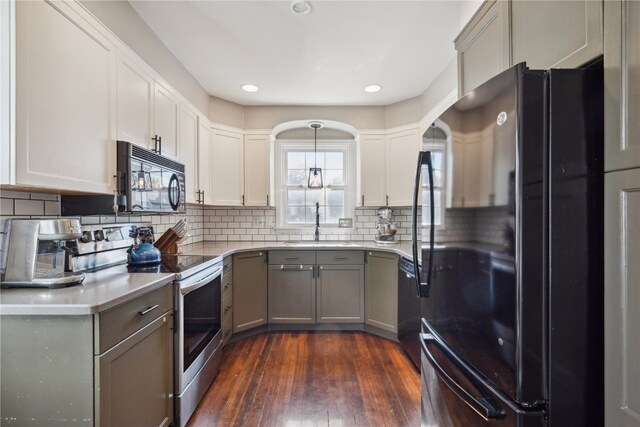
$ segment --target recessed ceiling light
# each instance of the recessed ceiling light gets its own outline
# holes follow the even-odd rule
[[[243,84],[241,87],[244,91],[249,92],[256,92],[260,89],[255,85],[251,84]]]
[[[311,12],[311,5],[309,2],[305,1],[296,1],[291,4],[291,8],[294,13],[300,15],[305,15]]]
[[[365,87],[364,90],[369,93],[374,93],[380,91],[382,88],[382,86],[376,84],[372,84]]]

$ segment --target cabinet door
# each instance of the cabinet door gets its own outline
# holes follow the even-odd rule
[[[261,135],[244,135],[244,184],[245,206],[269,206],[269,191],[270,177],[269,172],[270,154],[269,150],[270,134],[265,134]]]
[[[233,308],[234,312],[233,319],[233,334],[256,327],[267,323],[267,275],[266,252],[253,252],[235,255],[233,256]]]
[[[133,61],[120,52],[118,56],[117,93],[118,139],[130,142],[146,149],[154,149],[153,137],[154,79],[143,70]]]
[[[364,323],[364,266],[360,265],[349,266],[345,265],[319,265],[317,283],[317,323]]]
[[[97,425],[106,426],[121,426],[144,427],[169,426],[173,419],[173,348],[172,313],[168,312],[130,336],[103,354],[96,357],[96,411]]]
[[[524,61],[531,69],[574,68],[583,65],[603,53],[603,31],[602,2],[589,0],[563,1],[511,1],[511,20],[513,65]]]
[[[198,199],[197,196],[198,184],[197,157],[198,127],[198,115],[183,105],[180,106],[180,119],[179,136],[180,150],[179,154],[180,161],[185,165],[186,183],[186,203],[196,203]]]
[[[449,168],[448,177],[450,177],[450,185],[448,185],[451,195],[449,205],[449,199],[447,200],[448,204],[447,207],[464,207],[464,182],[465,146],[465,137],[464,133],[453,131],[452,136],[451,163],[446,166]]]
[[[386,205],[386,175],[385,171],[386,147],[386,140],[385,135],[370,135],[360,134],[361,154],[361,160],[360,164],[361,174],[361,193],[360,206],[370,206],[378,207]]]
[[[269,272],[268,292],[269,308],[269,323],[315,323],[316,318],[315,269],[315,265],[269,265]]]
[[[16,180],[19,185],[65,190],[112,194],[115,189],[116,85],[116,64],[115,47],[67,2],[37,2],[16,2],[17,33],[16,38],[16,106]]]
[[[605,1],[605,99],[605,170],[610,171],[640,167],[640,96],[640,27],[640,1]]]
[[[398,284],[398,257],[392,254],[375,252],[368,252],[367,261],[365,267],[365,323],[391,332],[397,332]]]
[[[171,91],[158,82],[155,83],[154,112],[155,135],[162,137],[161,145],[162,155],[175,159],[179,158],[178,157],[179,102]]]
[[[499,1],[486,1],[467,26],[455,41],[458,58],[458,87],[460,96],[464,95],[497,74],[509,67],[510,63],[510,49],[509,6],[511,2],[499,0]]]
[[[212,153],[211,172],[213,176],[213,204],[220,206],[239,206],[243,205],[244,176],[243,167],[243,137],[241,133],[233,132],[212,128]]]
[[[615,172],[605,174],[605,313],[605,426],[637,426],[640,422],[640,357],[640,336],[637,329],[640,323],[640,248],[640,169]]]
[[[386,168],[387,196],[386,205],[391,206],[411,206],[412,202],[413,190],[415,178],[415,167],[421,143],[421,139],[418,128],[410,130],[392,133],[387,136],[386,153]]]
[[[211,129],[208,124],[201,119],[198,128],[198,157],[197,161],[198,167],[198,188],[201,192],[201,202],[207,205],[211,205],[213,200],[212,185],[213,178],[212,169],[213,153],[212,146]]]

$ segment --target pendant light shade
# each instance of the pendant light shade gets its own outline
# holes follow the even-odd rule
[[[309,169],[308,188],[313,189],[319,189],[323,188],[322,169],[317,167],[317,130],[324,125],[320,122],[312,122],[308,124],[310,128],[314,129],[314,167]]]

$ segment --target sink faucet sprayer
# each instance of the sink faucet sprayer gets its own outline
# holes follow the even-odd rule
[[[316,242],[319,241],[319,202],[316,202],[316,221],[315,236],[315,240]]]

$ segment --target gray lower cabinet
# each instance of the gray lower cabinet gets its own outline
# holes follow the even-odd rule
[[[136,427],[169,426],[173,419],[173,345],[172,314],[170,310],[100,356],[96,356],[95,366],[96,390],[96,412],[97,426],[127,426]]]
[[[526,61],[528,67],[535,69],[564,68],[574,68],[585,64],[603,53],[603,2],[592,0],[536,1],[521,1],[511,1],[512,65]]]
[[[392,332],[397,332],[398,304],[398,256],[394,254],[379,252],[368,252],[365,267],[365,323],[372,326]]]
[[[317,323],[364,323],[364,265],[338,265],[324,264],[318,266],[317,291]]]
[[[227,344],[233,333],[233,284],[232,261],[232,256],[224,257],[223,266],[222,289],[222,303],[221,301],[222,322],[223,344]]]
[[[233,333],[241,332],[267,323],[267,296],[267,260],[266,251],[242,253],[233,256]]]
[[[173,286],[170,282],[162,287],[95,315],[55,315],[1,316],[0,321],[0,334],[2,338],[2,361],[0,368],[2,383],[0,425],[61,426],[71,424],[81,426],[117,426],[154,427],[171,425],[173,418]]]
[[[316,292],[315,265],[269,265],[269,273],[268,310],[270,323],[316,323]]]

